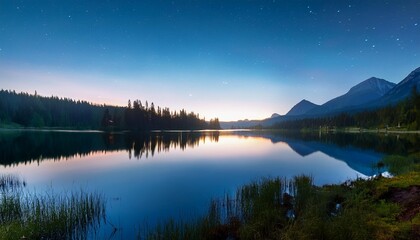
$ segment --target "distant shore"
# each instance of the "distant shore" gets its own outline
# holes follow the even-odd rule
[[[396,129],[390,129],[384,128],[372,129],[354,128],[344,128],[346,129],[337,130],[338,132],[355,133],[386,133],[405,134],[420,134],[420,130],[414,130]]]
[[[420,134],[420,130],[412,130],[389,128],[385,128],[369,129],[353,127],[343,128],[333,128],[323,127],[318,129],[267,129],[220,129],[217,131],[238,131],[236,130],[245,131],[243,130],[250,131],[286,131],[309,132],[334,133],[369,133],[392,134]],[[65,127],[25,127],[17,125],[0,125],[0,130],[18,130],[41,131],[72,131],[95,132],[106,132],[110,129],[81,128]],[[151,130],[151,132],[162,131],[192,131],[190,130]],[[114,129],[110,131],[125,132],[130,131],[125,129]],[[216,129],[208,129],[213,131]],[[205,130],[197,130],[200,131],[207,131]]]

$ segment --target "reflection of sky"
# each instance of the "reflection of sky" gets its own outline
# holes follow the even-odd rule
[[[195,147],[182,150],[178,148],[156,154],[152,157],[138,159],[129,157],[127,151],[109,152],[98,152],[88,156],[65,159],[58,161],[47,160],[37,163],[4,168],[2,172],[16,173],[24,178],[28,183],[28,189],[36,188],[38,193],[50,188],[60,191],[81,190],[103,192],[108,200],[108,219],[115,225],[119,224],[125,229],[124,234],[131,234],[129,230],[142,223],[146,220],[153,222],[166,217],[192,216],[203,213],[207,208],[209,200],[227,193],[234,193],[236,188],[253,180],[257,180],[269,176],[278,176],[291,177],[302,174],[313,175],[316,184],[336,183],[362,175],[349,167],[345,162],[337,160],[321,152],[315,152],[304,157],[298,154],[283,142],[273,143],[268,139],[260,137],[247,137],[231,135],[220,135],[218,142],[212,141],[208,138]],[[112,231],[108,229],[103,231]]]

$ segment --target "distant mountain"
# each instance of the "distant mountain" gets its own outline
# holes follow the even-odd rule
[[[334,115],[343,112],[353,113],[368,110],[372,110],[389,105],[395,104],[409,97],[415,85],[418,93],[420,90],[420,67],[413,71],[405,78],[401,82],[397,84],[381,79],[373,77],[366,80],[354,86],[345,94],[335,98],[321,105],[317,105],[305,100],[303,100],[290,109],[286,115],[273,114],[270,118],[259,120],[245,120],[230,122],[220,122],[221,128],[248,128],[260,125],[264,127],[269,127],[280,122],[307,118],[320,117],[328,115]]]
[[[349,108],[366,104],[379,99],[390,91],[396,84],[387,81],[383,79],[372,77],[360,83],[353,87],[345,94],[335,98],[307,112],[306,115],[322,115],[344,111]]]
[[[270,117],[262,120],[247,120],[249,119],[235,121],[221,122],[220,123],[220,127],[223,129],[230,129],[235,128],[233,129],[249,128],[254,127],[260,125],[262,125],[263,122],[271,119],[275,121],[276,123],[276,119],[283,117],[282,115],[275,113],[273,113]],[[264,124],[263,126],[268,126]]]
[[[230,128],[247,128],[254,127],[258,125],[265,127],[271,126],[278,122],[290,120],[299,119],[316,116],[320,116],[328,114],[333,114],[350,109],[350,108],[371,102],[380,98],[390,90],[395,84],[382,79],[372,77],[360,83],[353,87],[345,94],[329,101],[322,105],[318,105],[304,99],[290,109],[288,113],[285,116],[274,114],[269,118],[261,120],[244,120],[229,122],[220,122],[221,128],[227,129]]]
[[[273,113],[270,118],[275,118],[281,116],[280,114],[274,113]]]
[[[405,78],[399,83],[379,99],[371,104],[374,107],[386,106],[387,105],[392,105],[401,101],[409,97],[412,91],[414,86],[416,86],[417,93],[418,92],[420,92],[420,67],[413,71]]]
[[[306,113],[315,108],[316,108],[320,106],[304,99],[290,109],[286,116],[293,116],[306,114]]]
[[[222,121],[219,122],[222,129],[234,129],[249,128],[254,127],[260,124],[261,124],[262,120],[252,120],[244,119],[246,120],[230,121],[226,122]],[[272,119],[277,119],[277,117],[276,117]]]

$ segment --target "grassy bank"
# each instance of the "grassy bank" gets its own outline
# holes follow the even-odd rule
[[[359,179],[338,185],[327,185],[320,187],[314,186],[312,179],[306,176],[299,176],[289,180],[280,178],[266,179],[246,185],[238,189],[235,196],[229,196],[212,202],[207,215],[194,222],[185,223],[170,221],[159,226],[154,230],[139,234],[141,239],[420,239],[420,174],[418,154],[407,157],[392,156],[385,159],[381,164],[394,174],[401,174],[392,178],[377,177],[372,179]]]
[[[99,194],[89,194],[81,192],[64,195],[49,194],[41,195],[24,193],[23,189],[25,182],[13,175],[4,175],[0,177],[0,239],[84,239],[88,237],[90,233],[96,229],[104,218],[105,208],[103,197]]]

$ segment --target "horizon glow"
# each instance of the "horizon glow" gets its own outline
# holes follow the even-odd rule
[[[63,1],[59,4],[48,1],[24,1],[0,1],[0,88],[20,92],[37,93],[44,96],[59,96],[101,104],[126,106],[128,101],[137,99],[175,110],[184,109],[198,113],[207,119],[218,117],[222,121],[268,118],[273,113],[285,114],[293,105],[304,99],[320,104],[345,93],[353,86],[368,78],[373,76],[397,83],[420,65],[420,1],[333,1],[201,1],[195,2],[173,1],[131,1],[85,2]]]

